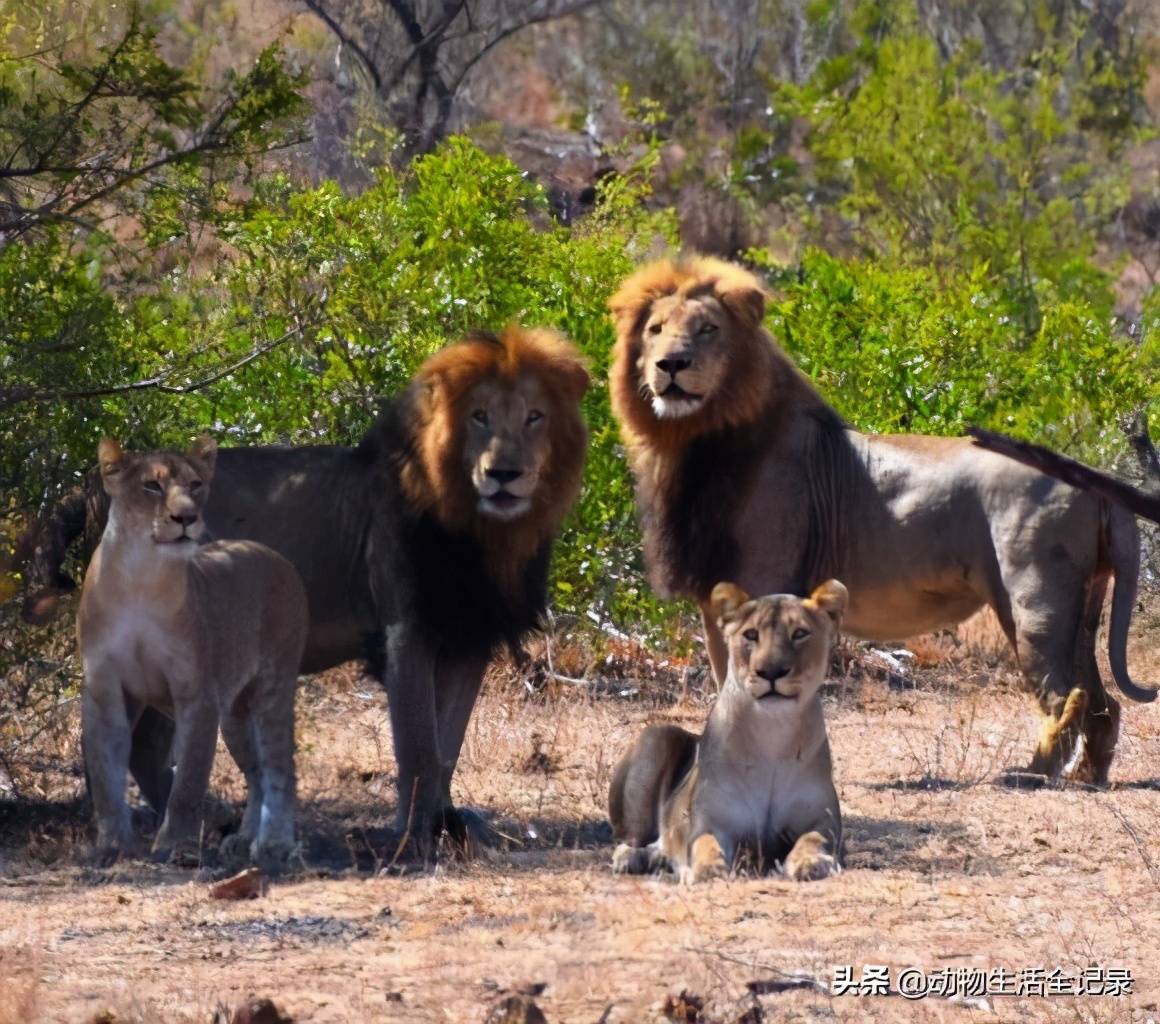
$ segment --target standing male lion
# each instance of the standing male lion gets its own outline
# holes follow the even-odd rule
[[[463,825],[452,805],[449,785],[488,660],[501,645],[515,646],[538,623],[546,604],[550,550],[555,534],[579,493],[588,437],[579,406],[589,378],[577,349],[550,331],[510,327],[500,335],[478,332],[437,352],[420,367],[408,388],[390,400],[358,446],[246,447],[219,450],[214,486],[203,512],[210,537],[259,541],[287,558],[303,577],[311,619],[300,671],[317,672],[364,656],[387,691],[398,774],[398,822],[429,855],[432,837],[442,826],[461,834]],[[65,515],[50,518],[46,542],[33,542],[35,578],[52,584],[30,604],[46,616],[60,591],[60,562],[70,540],[86,528],[86,509],[102,507],[74,496]],[[143,718],[134,734],[131,770],[151,804],[162,809],[168,796],[170,725],[152,714]]]
[[[707,602],[714,583],[729,578],[751,593],[804,593],[831,576],[844,580],[851,596],[844,622],[853,635],[895,641],[960,621],[987,604],[995,611],[1046,717],[1031,771],[1053,777],[1069,761],[1079,735],[1085,740],[1079,776],[1105,783],[1118,735],[1119,705],[1103,688],[1095,658],[1095,636],[1108,576],[1115,573],[1109,644],[1112,673],[1121,691],[1136,701],[1152,701],[1156,694],[1131,682],[1124,652],[1139,568],[1138,532],[1127,511],[959,439],[914,435],[867,435],[848,429],[762,327],[766,293],[752,273],[719,260],[698,258],[648,265],[627,278],[609,303],[618,333],[610,379],[612,401],[636,479],[647,561],[658,590],[699,600],[715,677],[724,680],[727,652]]]

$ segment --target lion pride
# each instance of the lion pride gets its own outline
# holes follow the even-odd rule
[[[1125,510],[1000,456],[979,450],[966,439],[910,435],[870,435],[848,428],[762,327],[766,294],[758,279],[739,266],[706,257],[649,264],[628,277],[609,302],[617,333],[610,383],[612,401],[635,477],[647,560],[657,589],[699,600],[715,677],[724,679],[727,653],[707,601],[716,582],[729,578],[751,593],[806,593],[829,577],[841,578],[850,591],[845,627],[859,637],[894,641],[960,621],[986,604],[994,610],[1044,711],[1042,734],[1029,770],[1053,777],[1068,763],[1081,735],[1085,743],[1075,773],[1100,784],[1106,781],[1118,734],[1120,705],[1106,693],[1095,662],[1095,636],[1108,578],[1114,574],[1109,644],[1112,673],[1121,691],[1136,701],[1152,701],[1156,694],[1131,682],[1124,652],[1139,568],[1139,539],[1134,519]]]
[[[453,807],[449,786],[488,660],[501,645],[517,646],[546,608],[549,558],[554,535],[579,493],[588,439],[579,405],[589,378],[577,349],[552,332],[511,327],[498,335],[479,332],[441,350],[421,365],[408,388],[388,402],[358,446],[246,447],[221,449],[204,517],[211,537],[262,542],[289,560],[303,578],[309,602],[310,624],[301,671],[316,672],[352,659],[365,658],[387,691],[398,772],[398,824],[430,855],[432,836],[443,826],[461,835],[465,824]],[[134,733],[131,770],[153,807],[164,808],[171,782],[169,749],[172,727],[166,718],[146,713]],[[73,497],[66,526],[43,547],[39,579],[56,581],[68,540],[86,529],[84,509],[107,513],[107,505]],[[35,602],[48,615],[58,590]]]

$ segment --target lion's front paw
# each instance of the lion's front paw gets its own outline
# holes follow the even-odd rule
[[[615,848],[612,858],[612,870],[614,874],[648,874],[662,866],[665,860],[653,846],[637,847],[622,842]]]
[[[218,852],[224,866],[232,870],[239,870],[250,863],[252,839],[243,832],[234,832],[224,838],[220,843]]]
[[[252,849],[252,860],[265,874],[275,877],[290,871],[295,862],[302,866],[301,846],[297,843],[280,841],[269,841],[262,843],[255,843]]]
[[[680,876],[682,884],[693,884],[728,875],[728,863],[725,853],[716,837],[708,833],[698,837],[692,844],[690,862],[682,868]]]
[[[836,858],[826,850],[827,839],[817,831],[803,834],[796,842],[786,859],[783,870],[787,877],[795,881],[815,881],[839,873],[842,867]]]

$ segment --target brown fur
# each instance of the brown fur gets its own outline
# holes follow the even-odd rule
[[[1157,693],[1134,684],[1127,671],[1125,648],[1139,565],[1138,529],[1126,511],[954,438],[865,435],[847,427],[761,326],[765,290],[753,274],[717,260],[693,259],[647,266],[629,277],[610,303],[618,334],[610,377],[612,401],[636,480],[645,552],[654,585],[663,592],[699,600],[715,677],[724,681],[726,650],[707,600],[716,580],[735,579],[750,592],[803,594],[827,576],[839,577],[850,587],[849,632],[874,640],[899,640],[961,621],[984,605],[993,607],[1048,720],[1032,771],[1058,774],[1082,732],[1092,778],[1107,780],[1119,712],[1095,670],[1094,630],[1085,626],[1089,603],[1097,619],[1103,580],[1115,573],[1108,650],[1113,677],[1127,697],[1147,702]],[[1077,685],[1087,693],[1083,706],[1067,699]]]

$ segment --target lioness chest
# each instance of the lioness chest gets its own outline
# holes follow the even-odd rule
[[[767,757],[743,754],[718,753],[702,751],[698,764],[697,805],[711,829],[732,835],[737,841],[770,842],[801,827],[803,816],[808,820],[814,818],[818,807],[827,805],[831,785],[827,756],[824,769],[819,763],[820,751],[800,760],[794,751],[789,756]]]
[[[113,609],[103,608],[82,624],[82,650],[87,679],[116,677],[127,695],[140,702],[165,710],[171,710],[175,696],[179,699],[197,682],[199,671],[197,646],[181,627],[175,628],[175,618],[179,623],[185,606],[162,611],[145,595],[138,597],[120,598]]]

